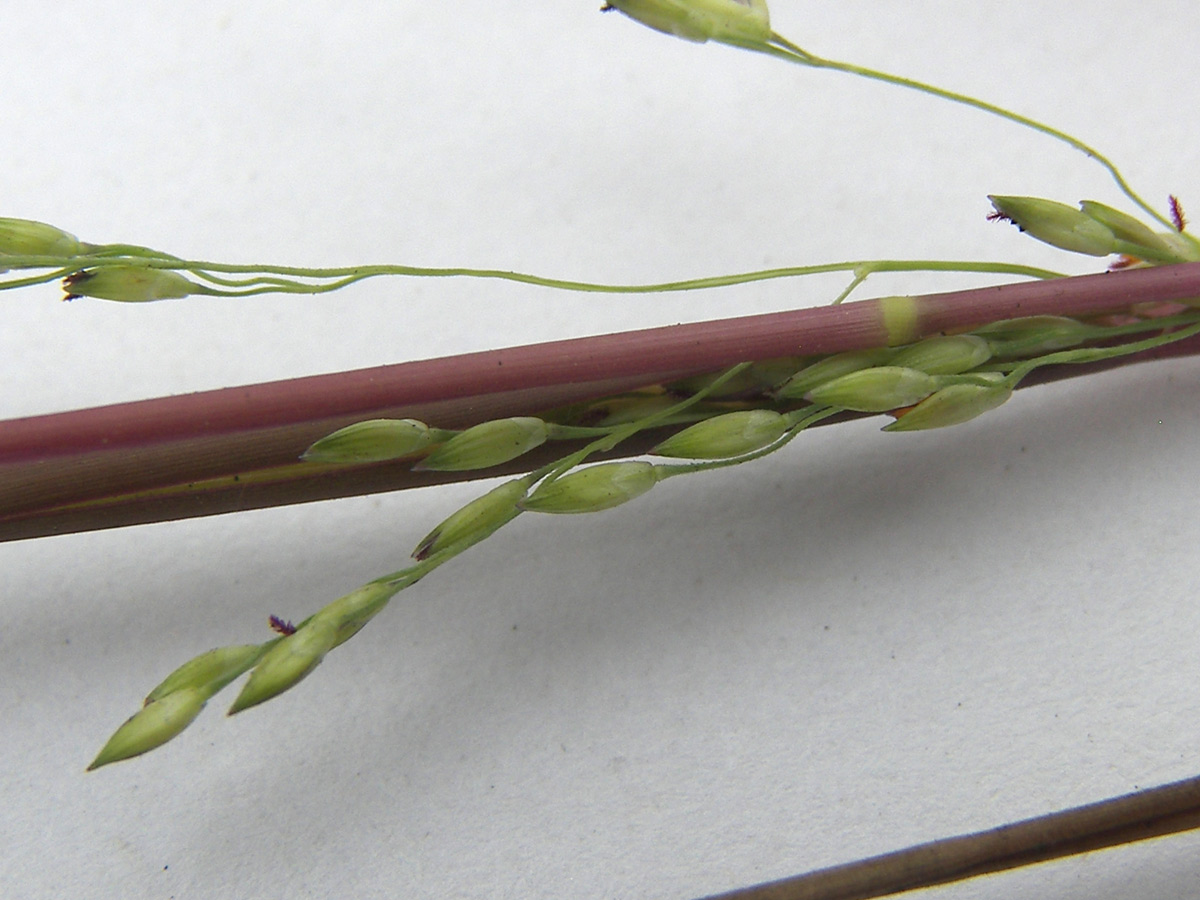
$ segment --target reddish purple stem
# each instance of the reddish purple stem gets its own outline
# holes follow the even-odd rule
[[[396,489],[528,469],[563,451],[545,448],[502,469],[468,473],[411,473],[407,462],[337,467],[298,464],[298,455],[313,441],[348,423],[376,417],[410,417],[444,428],[462,428],[491,418],[530,414],[647,385],[720,370],[740,362],[880,346],[889,342],[878,299],[840,305],[591,337],[115,405],[0,422],[0,541]],[[1042,314],[1081,316],[1126,309],[1135,304],[1200,298],[1200,263],[1193,263],[913,297],[917,318],[913,336],[966,329],[997,320]],[[1194,342],[1155,356],[1200,352]]]

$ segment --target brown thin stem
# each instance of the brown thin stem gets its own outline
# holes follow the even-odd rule
[[[591,337],[115,405],[0,422],[0,541],[326,499],[502,474],[500,469],[468,473],[413,473],[405,462],[350,466],[298,464],[299,454],[316,439],[354,421],[378,417],[411,417],[441,428],[462,428],[490,418],[534,414],[571,403],[723,369],[738,362],[834,352],[896,343],[895,327],[885,316],[887,300],[868,300],[840,305]],[[1200,263],[1107,273],[912,297],[904,339],[969,328],[1001,319],[1043,314],[1084,316],[1149,303],[1200,298]],[[542,451],[508,466],[507,472],[536,467],[557,451]],[[1199,352],[1195,341],[1147,357]],[[1099,367],[1072,367],[1069,376]],[[626,452],[636,452],[648,445],[632,443]],[[1046,371],[1037,380],[1064,376]]]
[[[707,900],[865,900],[967,879],[991,873],[1180,832],[1200,828],[1200,776],[1186,780],[970,834],[956,836],[805,874],[714,895]]]

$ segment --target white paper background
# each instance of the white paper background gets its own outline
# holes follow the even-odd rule
[[[631,507],[577,520],[527,517],[409,592],[295,692],[230,721],[220,699],[179,740],[142,759],[84,775],[92,754],[166,671],[209,646],[265,639],[268,613],[297,618],[369,577],[395,568],[429,527],[481,489],[468,485],[1,546],[0,691],[0,889],[6,897],[172,898],[251,897],[694,897],[1196,774],[1196,557],[1200,362],[1188,359],[1032,391],[987,418],[951,432],[889,437],[867,423],[820,430],[760,465],[669,483]],[[874,256],[996,258],[1093,271],[983,219],[989,191],[1121,202],[1103,171],[1078,154],[1008,124],[893,88],[664,37],[587,2],[177,3],[61,3],[0,6],[0,213],[51,221],[89,240],[143,243],[187,257],[316,265],[382,261],[499,267],[622,283]],[[828,302],[844,281],[832,277],[684,296],[605,299],[482,282],[375,282],[320,299],[193,300],[142,307],[58,300],[53,287],[4,296],[0,333],[6,417],[590,333]],[[774,1],[775,28],[811,50],[966,90],[1063,127],[1109,152],[1155,203],[1174,191],[1200,211],[1195,2]],[[939,898],[1175,899],[1195,892],[1198,838],[1186,836],[942,889]],[[980,278],[883,278],[861,296],[985,283]]]

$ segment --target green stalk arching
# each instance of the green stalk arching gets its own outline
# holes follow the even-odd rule
[[[1057,128],[989,102],[923,82],[851,63],[826,59],[806,51],[774,32],[769,44],[744,43],[739,46],[778,57],[800,65],[840,72],[909,89],[962,105],[968,106],[1010,121],[1064,143],[1093,159],[1106,170],[1122,193],[1141,209],[1161,224],[1174,232],[1176,224],[1147,203],[1131,186],[1115,163],[1094,147]],[[1187,234],[1192,242],[1200,246],[1200,241]]]

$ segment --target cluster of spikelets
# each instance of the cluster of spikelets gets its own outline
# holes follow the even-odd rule
[[[959,423],[1002,403],[1012,392],[1002,371],[973,372],[1001,353],[1012,359],[1009,347],[1027,345],[1021,338],[988,338],[978,334],[932,337],[907,347],[844,352],[799,365],[788,377],[762,391],[761,379],[779,371],[779,361],[742,370],[745,378],[727,386],[731,391],[759,381],[757,393],[743,400],[724,396],[722,402],[696,403],[673,419],[703,418],[655,447],[653,455],[700,460],[725,460],[756,452],[776,442],[819,408],[868,413],[896,411],[898,418],[886,430],[920,430]],[[488,421],[460,432],[447,432],[412,419],[375,419],[348,426],[315,443],[303,456],[307,461],[344,464],[415,458],[415,470],[460,471],[490,468],[513,460],[550,440],[596,437],[618,433],[671,401],[671,393],[658,390],[600,402],[571,413],[574,420],[596,421],[596,410],[604,417],[600,425],[583,426],[535,417],[514,417]],[[1057,350],[1083,341],[1094,329],[1074,320],[1044,317],[1004,324],[1006,335],[1017,329],[1036,332],[1039,344]],[[549,510],[543,492],[536,492],[524,503],[527,509]],[[573,508],[573,502],[554,512],[593,512],[591,507]],[[754,408],[725,410],[752,403]],[[760,408],[765,401],[777,408]]]
[[[1000,322],[970,333],[933,337],[908,346],[851,351],[817,359],[791,361],[791,371],[777,378],[781,361],[741,365],[688,393],[666,389],[607,401],[601,418],[509,417],[455,432],[412,420],[373,420],[352,425],[319,441],[303,456],[309,463],[341,465],[400,459],[429,471],[487,470],[554,440],[586,441],[584,448],[499,486],[452,514],[416,545],[412,566],[365,584],[295,626],[271,619],[281,635],[263,644],[217,648],[182,665],[148,695],[144,707],[115,732],[89,769],[138,755],[165,743],[186,728],[211,697],[248,671],[250,676],[230,709],[231,714],[270,699],[304,679],[332,649],[353,636],[401,590],[526,511],[576,514],[608,509],[637,498],[668,477],[749,461],[779,449],[807,427],[831,416],[887,412],[896,417],[886,431],[915,431],[961,424],[1003,404],[1023,377],[1040,365],[1094,361],[1139,351],[1200,333],[1200,312],[1174,310],[1150,322],[1133,315],[1116,324],[1044,316]],[[839,70],[969,104],[1070,143],[1107,167],[1127,197],[1175,232],[1157,233],[1124,213],[1092,201],[1075,208],[1039,198],[993,196],[996,215],[1055,247],[1096,256],[1121,255],[1120,265],[1149,265],[1200,260],[1200,242],[1183,233],[1183,215],[1172,200],[1172,223],[1135,196],[1106,158],[1060,132],[991,105],[913,81],[816,57],[772,32],[765,0],[610,0],[604,5],[660,31],[697,42],[712,40],[764,52],[804,65]],[[304,270],[305,277],[334,280],[316,287],[282,277],[300,270],[220,268],[250,276],[234,282],[201,266],[136,246],[87,244],[52,226],[20,219],[0,219],[0,271],[48,267],[50,274],[0,283],[0,289],[62,278],[68,295],[134,302],[207,294],[246,295],[266,292],[331,290],[367,276],[367,270],[348,272]],[[621,461],[582,466],[591,455],[612,449],[636,433],[665,425],[681,429],[649,451],[651,455],[685,462]],[[420,274],[400,267],[377,267],[377,274]],[[1152,334],[1123,344],[1122,337]]]
[[[1032,237],[1063,250],[1098,257],[1118,255],[1122,258],[1115,266],[1123,268],[1132,265],[1157,265],[1200,261],[1200,246],[1192,235],[1186,234],[1182,209],[1174,196],[1170,200],[1170,210],[1174,231],[1156,232],[1135,217],[1096,201],[1082,201],[1078,208],[1042,198],[994,195],[989,197],[996,211],[988,218],[1012,222]]]
[[[1043,316],[998,322],[966,334],[934,336],[906,346],[855,350],[818,358],[746,363],[714,378],[654,388],[572,409],[489,421],[457,432],[410,419],[365,421],[346,427],[313,444],[302,458],[312,464],[351,465],[389,460],[410,460],[414,469],[433,471],[489,470],[553,441],[584,442],[583,448],[496,488],[451,515],[416,545],[411,566],[363,585],[266,643],[217,648],[182,665],[148,695],[143,708],[119,728],[92,763],[91,768],[144,753],[179,734],[197,715],[211,697],[248,671],[251,675],[230,708],[231,714],[270,699],[306,678],[328,652],[354,635],[399,592],[524,512],[583,513],[609,509],[635,499],[669,477],[746,462],[778,450],[808,426],[835,415],[890,413],[894,418],[885,431],[916,431],[961,424],[1003,404],[1024,377],[1041,365],[1095,361],[1150,348],[1200,332],[1200,312],[1182,307],[1114,322]],[[167,267],[175,258],[134,246],[86,244],[54,226],[22,219],[0,219],[0,270],[61,266],[68,295],[127,301],[164,299],[211,291]],[[1087,200],[1078,209],[1040,198],[994,196],[995,218],[1010,221],[1034,237],[1065,250],[1099,256],[1118,254],[1122,265],[1152,265],[1200,260],[1200,245],[1183,231],[1183,215],[1173,200],[1174,232],[1158,233],[1118,210]],[[681,462],[661,463],[638,460],[581,465],[591,458],[650,428],[678,428],[648,454]]]
[[[1046,316],[1001,321],[965,334],[934,336],[906,346],[850,351],[815,359],[740,365],[681,397],[680,386],[621,397],[564,414],[492,420],[461,431],[441,430],[411,419],[376,419],[348,426],[315,443],[304,455],[310,463],[339,465],[410,458],[415,468],[458,471],[490,468],[513,460],[548,441],[587,438],[590,443],[555,462],[494,488],[448,517],[416,545],[413,565],[350,592],[265,644],[226,647],[209,651],[181,666],[147,696],[144,707],[117,730],[89,767],[93,768],[148,752],[182,732],[213,696],[246,671],[252,673],[228,712],[235,713],[274,697],[304,679],[331,650],[354,635],[400,591],[526,511],[565,514],[608,510],[643,495],[665,478],[748,461],[779,449],[805,428],[829,416],[887,412],[895,417],[885,431],[916,431],[960,424],[1003,404],[1024,376],[1040,365],[1092,361],[1133,352],[1200,332],[1200,312],[1185,310],[1176,315],[1144,320],[1128,317],[1117,325]],[[591,454],[609,450],[641,430],[690,421],[647,454],[682,462],[619,461],[580,466]],[[1151,337],[1114,345],[1122,336],[1148,333]],[[589,422],[585,425],[565,423],[555,418]]]

